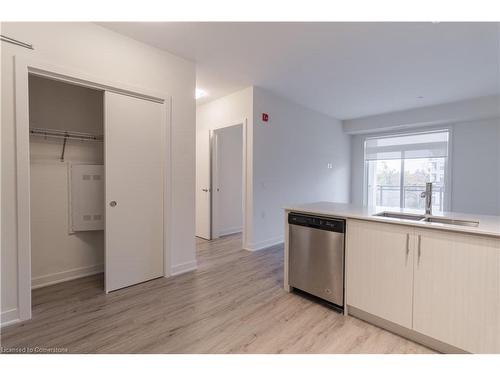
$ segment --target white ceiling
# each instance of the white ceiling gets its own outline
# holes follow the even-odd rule
[[[197,87],[207,91],[208,96],[205,101],[217,98],[251,85],[260,86],[308,107],[341,119],[346,119],[500,93],[500,81],[499,24],[493,23],[142,23],[127,22],[123,23],[99,23],[103,26],[197,63]]]

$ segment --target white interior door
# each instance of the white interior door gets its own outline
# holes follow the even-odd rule
[[[105,92],[105,201],[106,205],[105,216],[105,288],[107,292],[163,276],[164,220],[164,167],[165,127],[166,116],[162,104],[119,94]]]
[[[242,232],[243,212],[242,200],[243,186],[243,143],[242,124],[218,129],[213,132],[212,141],[212,237],[217,238],[221,236]]]
[[[211,233],[211,239],[215,239],[219,237],[219,212],[218,208],[220,204],[220,182],[219,178],[220,166],[220,148],[219,148],[221,136],[219,129],[212,131],[211,144],[211,154],[210,158],[211,166],[211,179],[210,177],[211,185],[211,198],[210,213],[211,227],[210,225]]]
[[[206,158],[197,158],[196,175],[196,236],[202,238],[212,240],[211,233],[211,170],[210,161]],[[209,160],[211,153],[211,135],[209,131],[206,131],[206,138],[198,139],[196,149],[198,154],[205,155],[209,155]]]

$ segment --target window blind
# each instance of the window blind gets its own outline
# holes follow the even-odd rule
[[[399,159],[422,158],[435,158],[448,156],[448,148],[449,130],[439,131],[423,133],[399,135],[387,137],[373,138],[365,140],[365,160],[382,160]]]

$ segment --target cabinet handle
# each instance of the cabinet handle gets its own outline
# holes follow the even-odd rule
[[[410,235],[411,234],[407,233],[406,240],[406,254],[408,257],[410,249],[409,248],[409,243]]]
[[[418,261],[420,260],[421,252],[421,235],[418,235]]]

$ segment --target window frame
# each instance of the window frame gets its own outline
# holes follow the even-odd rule
[[[366,159],[366,141],[370,139],[388,138],[400,136],[426,134],[440,132],[448,132],[448,155],[445,161],[445,190],[444,197],[443,212],[448,212],[452,210],[452,165],[453,143],[453,130],[451,126],[450,127],[424,128],[418,131],[410,131],[406,130],[369,134],[365,135],[362,140],[363,154],[363,206],[367,206],[368,202],[368,163]],[[402,170],[400,174],[401,175],[400,186],[404,186],[404,173]],[[402,194],[400,194],[400,208],[401,206]]]

